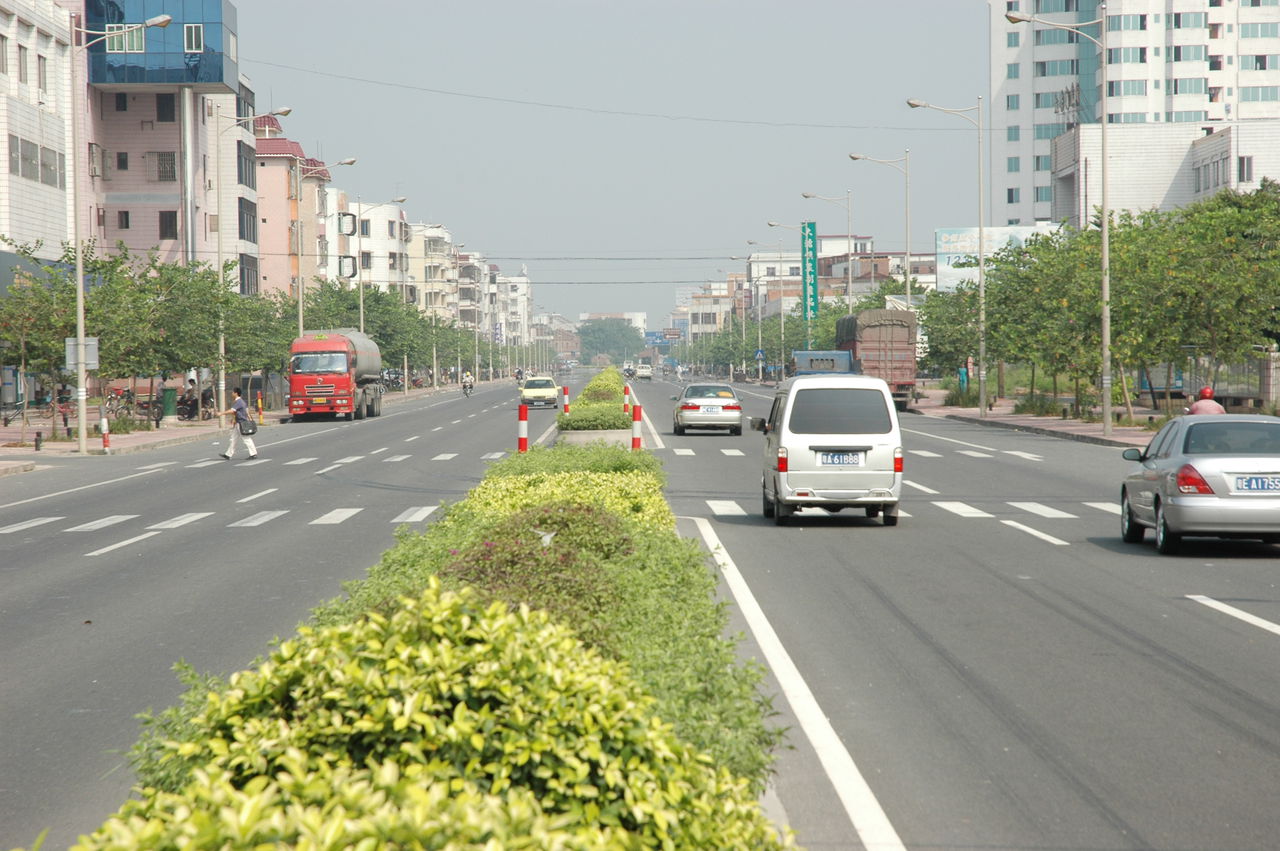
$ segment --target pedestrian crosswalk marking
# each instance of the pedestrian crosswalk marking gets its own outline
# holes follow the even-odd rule
[[[729,456],[743,456],[744,454],[740,449],[734,449],[722,448],[721,451],[724,455]]]
[[[158,530],[174,529],[199,520],[212,515],[214,512],[194,512],[179,515],[166,521],[148,526],[147,529]]]
[[[362,508],[344,508],[331,511],[314,520],[310,521],[310,525],[332,525],[341,523],[362,511]]]
[[[258,498],[277,491],[279,488],[270,488],[237,500],[238,503],[246,503]]]
[[[695,451],[693,449],[685,448],[674,448],[673,451],[675,455],[682,456],[691,456],[695,455]]]
[[[921,457],[934,458],[944,457],[941,454],[926,450],[918,450],[912,449],[907,451],[911,454],[916,455]]]
[[[233,528],[254,527],[262,525],[288,513],[288,510],[275,510],[271,511],[260,511],[241,520],[228,524],[228,528]]]
[[[129,520],[137,518],[140,515],[130,514],[124,515],[113,515],[66,529],[67,532],[96,531]]]
[[[215,459],[194,463],[195,464],[186,465],[186,468],[191,469],[197,469],[223,463],[224,459]]]
[[[442,430],[443,426],[437,426],[432,429],[433,432],[437,431]]]
[[[1120,505],[1116,503],[1094,502],[1085,502],[1084,505],[1112,514],[1117,515],[1121,514],[1121,509]]]
[[[387,447],[383,447],[372,451],[370,454],[372,455],[376,455],[387,451]]]
[[[1076,515],[1035,502],[1007,502],[1011,506],[1044,517],[1054,519],[1077,519]]]
[[[411,455],[394,455],[383,459],[383,463],[396,463],[404,461],[412,457]]]
[[[407,437],[404,442],[411,442],[419,439],[422,435],[412,435],[414,436]]]
[[[266,463],[268,459],[250,459],[236,465],[240,467],[250,466],[254,466]]]
[[[1003,450],[1004,453],[1016,456],[1024,459],[1038,462],[1043,460],[1043,456],[1023,451],[1011,450]]]
[[[737,502],[729,500],[706,500],[706,503],[713,513],[718,516],[745,516],[746,512],[739,506]]]
[[[8,534],[25,530],[31,528],[65,519],[65,516],[53,516],[47,517],[34,518],[30,520],[0,528],[0,534]]]
[[[1069,546],[1069,543],[1053,536],[1022,524],[1016,521],[1010,520],[1002,520],[1001,522],[1006,525],[1020,530],[1040,539],[1058,546]]]
[[[436,461],[441,461],[450,460],[457,457],[457,453],[442,453],[432,458],[431,460]]]
[[[963,517],[976,518],[988,518],[993,517],[993,515],[962,502],[942,501],[936,501],[932,504]]]
[[[169,461],[167,462],[159,462],[138,467],[137,470],[147,470],[158,469],[179,463],[175,461]]]
[[[963,454],[971,457],[980,458],[989,458],[993,457],[992,455],[974,450],[957,450],[958,454]]]
[[[285,465],[301,465],[313,462],[319,459],[312,457],[305,457],[290,461],[285,463]]]
[[[104,554],[154,536],[161,533],[158,531],[150,531],[134,537],[99,549],[86,554],[87,557],[93,557]]]
[[[438,506],[427,506],[423,507],[416,507],[408,509],[393,519],[391,522],[396,524],[403,523],[417,523],[423,521],[432,513],[437,510]]]
[[[927,494],[932,494],[936,495],[940,492],[938,491],[913,481],[904,479],[903,484],[907,485]]]
[[[495,460],[503,458],[506,454],[505,450],[500,452],[494,452],[486,453],[480,457],[484,460]]]
[[[316,471],[314,475],[320,475],[331,471],[339,468],[341,465],[336,463]]]

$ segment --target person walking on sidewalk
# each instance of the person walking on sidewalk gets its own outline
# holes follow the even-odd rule
[[[220,456],[229,461],[236,451],[237,438],[242,439],[249,454],[249,459],[257,459],[256,447],[251,435],[256,432],[256,425],[252,420],[249,414],[248,405],[242,397],[242,391],[238,387],[233,389],[233,405],[227,410],[222,412],[223,415],[234,414],[230,429],[227,450]]]

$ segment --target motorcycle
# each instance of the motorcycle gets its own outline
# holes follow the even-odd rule
[[[465,380],[462,384],[462,388],[464,393],[464,396],[469,398],[473,390],[473,383]]]

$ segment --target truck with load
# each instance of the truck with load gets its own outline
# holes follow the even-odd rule
[[[288,411],[293,422],[312,416],[339,414],[349,420],[378,416],[382,413],[383,386],[380,381],[382,363],[378,346],[371,338],[354,329],[345,329],[306,331],[291,343],[288,376]]]
[[[836,322],[836,348],[849,352],[855,363],[861,365],[858,371],[866,375],[881,378],[889,385],[896,407],[905,411],[913,398],[917,368],[917,326],[915,313],[909,310],[873,309],[844,316]]]

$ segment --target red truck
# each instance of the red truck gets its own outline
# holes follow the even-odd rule
[[[288,411],[293,422],[315,415],[342,415],[348,420],[379,416],[382,411],[381,357],[377,344],[360,331],[345,329],[308,331],[293,341],[290,350]]]
[[[882,378],[889,386],[897,408],[904,411],[911,402],[916,380],[917,364],[917,326],[915,313],[909,310],[875,309],[844,316],[836,322],[836,348],[851,352],[853,358],[861,363],[861,374]]]

